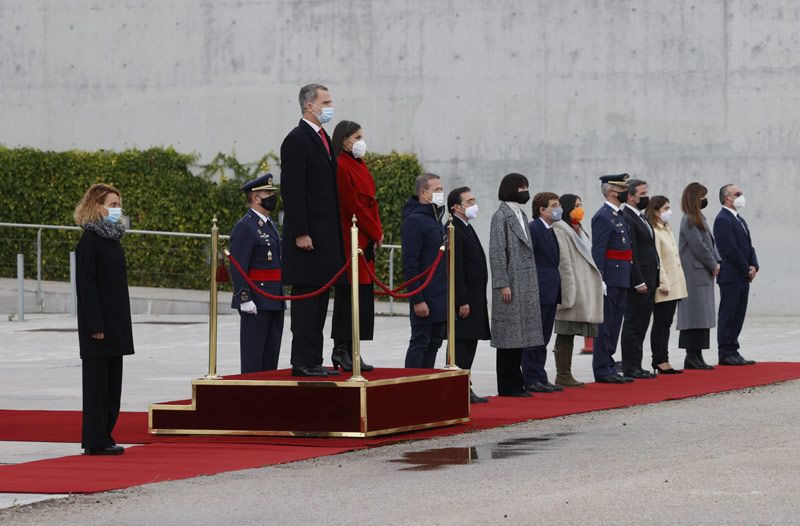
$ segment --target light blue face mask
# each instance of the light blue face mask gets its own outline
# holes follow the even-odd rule
[[[122,208],[114,207],[116,208],[107,208],[109,214],[103,218],[112,223],[117,223],[120,221],[122,214]]]
[[[316,115],[320,123],[323,124],[327,123],[331,121],[334,115],[334,109],[331,107],[324,107],[319,115]]]
[[[562,219],[563,213],[563,208],[559,207],[555,209],[554,209],[551,214],[551,218],[553,222],[559,221]]]

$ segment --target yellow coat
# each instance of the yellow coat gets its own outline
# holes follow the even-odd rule
[[[668,224],[657,224],[653,226],[655,237],[655,243],[660,262],[659,287],[655,295],[655,303],[682,299],[688,296],[687,284],[681,263],[677,244],[671,228]]]

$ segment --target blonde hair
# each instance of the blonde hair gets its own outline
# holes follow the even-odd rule
[[[99,183],[91,186],[83,196],[77,205],[74,212],[74,220],[77,225],[81,226],[98,221],[102,218],[100,208],[103,204],[107,195],[114,194],[121,198],[121,194],[118,189],[108,184]]]

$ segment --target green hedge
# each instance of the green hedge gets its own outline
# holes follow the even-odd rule
[[[233,155],[219,155],[207,166],[196,165],[196,156],[177,152],[170,148],[142,150],[84,152],[80,151],[46,152],[28,148],[11,149],[0,147],[0,222],[73,225],[72,211],[86,188],[99,181],[118,186],[123,194],[123,205],[134,229],[209,233],[212,215],[217,215],[221,233],[228,233],[245,209],[244,197],[238,189],[242,181],[268,171],[278,160],[274,154],[268,153],[251,168],[238,162]],[[210,254],[208,240],[144,235],[129,235],[124,238],[131,285],[200,289],[208,288]],[[365,158],[375,177],[387,243],[399,243],[402,203],[413,191],[413,180],[422,170],[414,155],[394,153],[386,155],[370,154]],[[16,254],[21,251],[25,254],[27,278],[36,276],[36,231],[32,229],[0,228],[0,276],[11,277],[16,276]],[[43,256],[43,280],[69,280],[69,251],[74,249],[80,232],[46,231],[42,233]],[[380,253],[379,266],[382,279],[387,279],[387,251]],[[396,280],[400,275],[400,253],[396,257]]]

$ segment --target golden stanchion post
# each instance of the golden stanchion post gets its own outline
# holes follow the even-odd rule
[[[456,313],[455,284],[455,238],[454,234],[455,230],[453,223],[453,216],[451,212],[449,216],[447,231],[448,233],[448,334],[447,357],[445,369],[460,369],[455,363],[455,317]]]
[[[208,374],[205,375],[204,379],[213,380],[223,378],[217,372],[217,326],[218,304],[217,269],[219,234],[219,230],[217,224],[217,218],[215,215],[212,220],[211,239],[211,269],[209,321],[209,355]]]
[[[357,219],[354,213],[352,220],[352,225],[350,230],[351,238],[351,305],[352,327],[352,352],[353,374],[347,381],[352,382],[364,382],[368,381],[361,375],[360,342],[360,320],[359,297],[359,259],[360,251],[358,241],[358,236]]]

